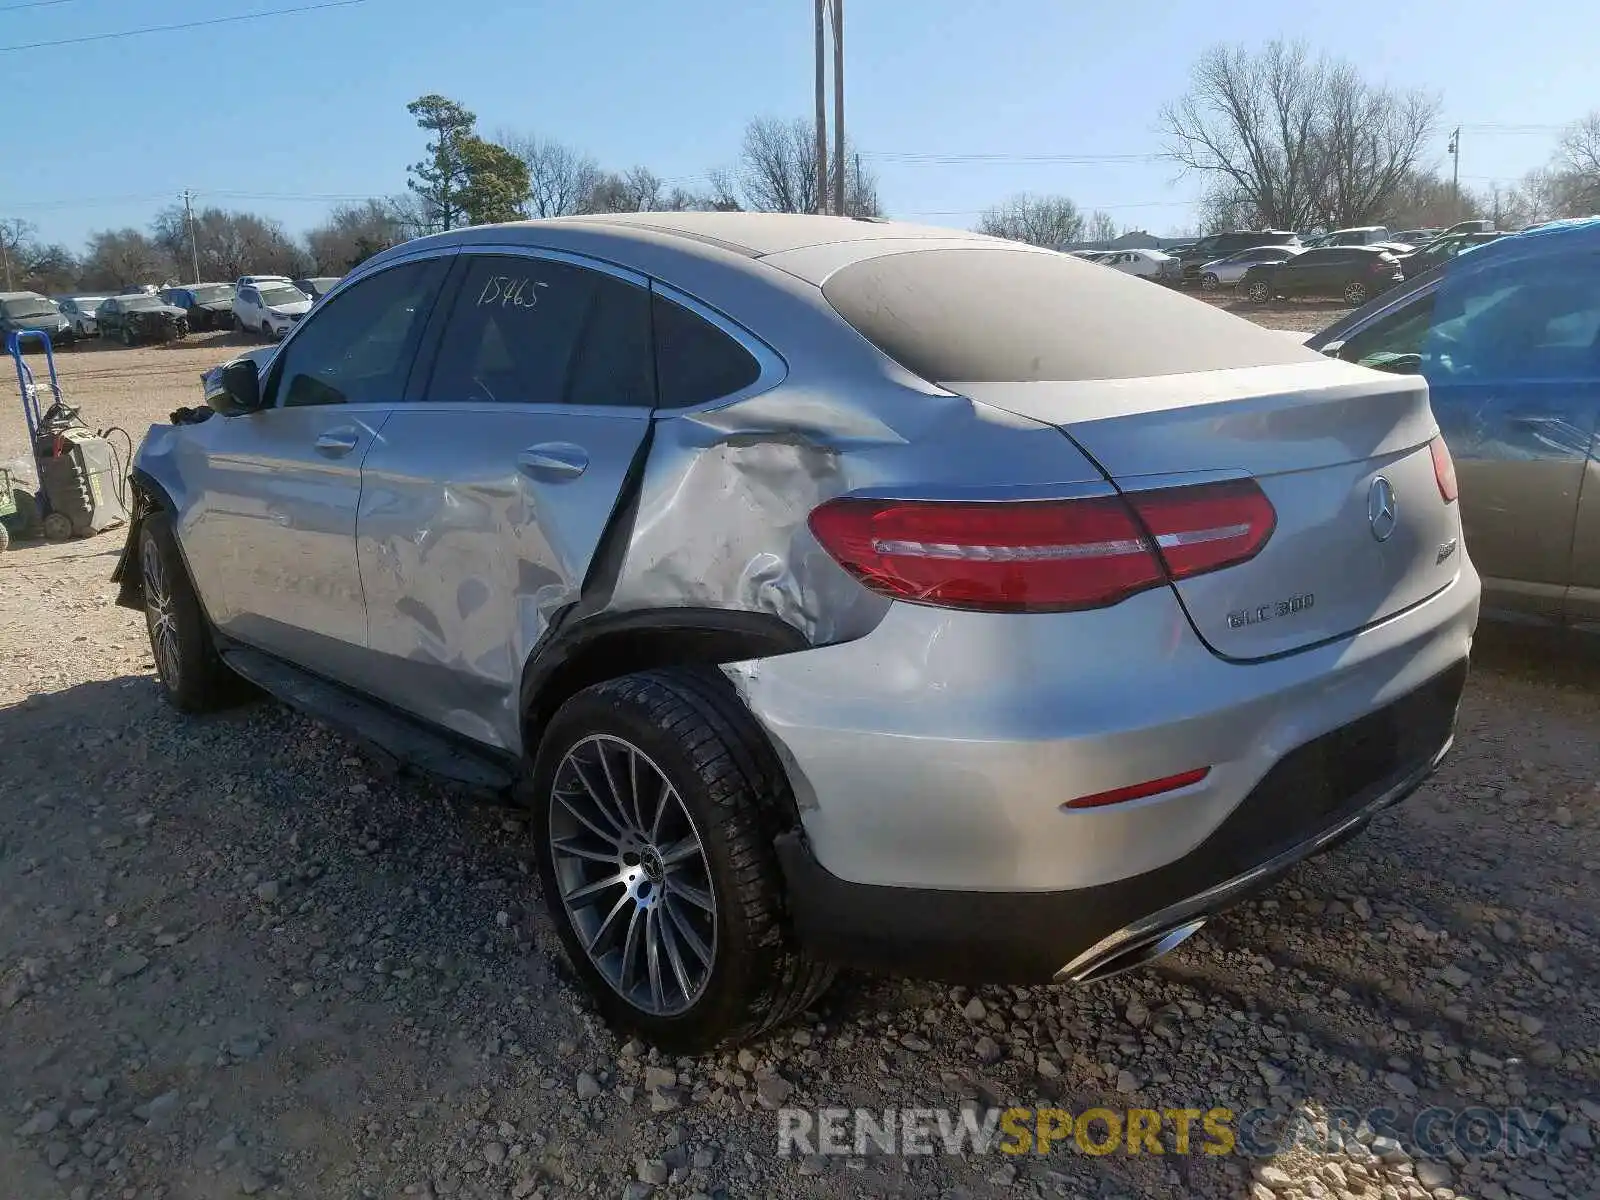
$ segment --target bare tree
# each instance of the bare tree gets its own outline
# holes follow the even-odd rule
[[[1478,197],[1468,189],[1457,192],[1450,181],[1433,172],[1414,171],[1407,174],[1397,185],[1383,215],[1392,228],[1447,227],[1459,221],[1481,216]]]
[[[1118,236],[1116,221],[1111,214],[1103,210],[1095,210],[1088,218],[1084,240],[1095,242],[1110,242]]]
[[[802,118],[786,121],[762,117],[747,125],[736,175],[745,207],[755,211],[803,213],[817,212],[823,198],[818,196],[815,130],[810,122]],[[881,214],[875,175],[858,167],[847,139],[844,158],[846,165],[842,182],[829,170],[829,189],[844,188],[846,215],[873,216]]]
[[[502,131],[494,140],[522,159],[528,171],[530,198],[528,205],[531,215],[538,218],[558,217],[582,211],[603,175],[598,163],[591,157],[557,140]]]
[[[1416,169],[1438,111],[1438,99],[1418,93],[1400,93],[1365,83],[1352,67],[1323,58],[1312,60],[1304,46],[1274,41],[1257,54],[1242,47],[1218,46],[1204,53],[1193,69],[1189,91],[1161,112],[1169,158],[1206,181],[1210,213],[1248,213],[1257,223],[1290,230],[1361,222],[1380,214],[1406,175]]]
[[[1564,215],[1591,215],[1600,212],[1600,110],[1596,110],[1571,126],[1563,137],[1559,151],[1559,169],[1563,177],[1561,186]]]
[[[1085,218],[1075,202],[1064,196],[1039,196],[1019,193],[1002,204],[987,209],[981,216],[977,228],[978,232],[1057,250],[1083,240],[1086,226]]]
[[[761,118],[751,122],[746,129],[740,157],[739,180],[748,207],[757,211],[803,213],[818,212],[816,147],[814,128],[802,118],[786,122],[768,118]]]
[[[370,199],[358,204],[347,204],[336,207],[325,222],[307,232],[305,240],[315,271],[341,275],[374,255],[408,239],[409,235],[405,219],[392,202],[379,199]]]
[[[657,211],[671,207],[662,180],[646,167],[637,166],[622,174],[604,173],[597,180],[581,211],[595,213]],[[687,193],[683,193],[682,198],[687,199]]]
[[[247,273],[273,273],[297,275],[308,263],[306,254],[284,230],[279,222],[250,213],[232,212],[213,207],[199,210],[193,214],[195,251],[203,280],[230,280]],[[180,264],[178,273],[186,279],[191,271],[190,229],[184,208],[176,204],[160,212],[151,225],[151,236],[169,263]]]
[[[4,271],[0,275],[0,288],[31,291],[48,295],[66,292],[74,286],[79,268],[77,261],[67,248],[58,244],[43,244],[38,239],[35,225],[24,220],[15,218],[0,221],[0,259],[4,264]]]
[[[1323,94],[1319,141],[1323,223],[1333,227],[1349,227],[1381,217],[1407,177],[1413,174],[1434,127],[1438,111],[1438,99],[1418,92],[1396,93],[1367,84],[1352,67],[1343,64],[1320,68]]]
[[[89,249],[83,261],[80,285],[87,288],[117,288],[130,285],[162,282],[175,272],[175,263],[157,242],[133,227],[120,230],[95,232],[89,239]]]

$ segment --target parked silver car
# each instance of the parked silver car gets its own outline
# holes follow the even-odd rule
[[[1236,287],[1250,268],[1255,265],[1282,263],[1302,251],[1304,246],[1260,246],[1246,249],[1202,265],[1200,269],[1202,290],[1213,291],[1223,287]]]
[[[241,677],[428,770],[515,793],[530,807],[545,899],[568,955],[608,1021],[685,1050],[745,1039],[811,1005],[839,962],[971,981],[1089,981],[1151,959],[1296,862],[1354,832],[1425,779],[1448,749],[1478,609],[1479,583],[1461,542],[1450,468],[1421,382],[1332,360],[1206,304],[1050,251],[951,230],[819,216],[685,213],[598,216],[466,229],[409,242],[365,263],[318,304],[269,360],[225,365],[203,416],[151,428],[136,459],[137,509],[118,571],[122,603],[144,609],[162,688],[181,710],[217,707]]]

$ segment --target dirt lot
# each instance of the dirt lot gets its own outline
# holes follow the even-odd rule
[[[737,1056],[662,1062],[598,1028],[572,985],[539,909],[524,826],[513,813],[471,805],[447,789],[385,777],[339,737],[266,701],[204,721],[180,717],[159,700],[141,619],[114,606],[108,576],[121,540],[114,532],[65,546],[20,545],[0,562],[0,1198],[464,1197],[712,1195],[1364,1197],[1600,1197],[1600,668],[1597,654],[1484,635],[1454,755],[1433,783],[1358,838],[1207,929],[1158,966],[1086,989],[979,989],[849,977],[804,1024]],[[1550,1143],[1536,1152],[1451,1153],[1437,1160],[1367,1127],[1337,1155],[1086,1154],[1060,1145],[1048,1156],[777,1157],[777,1107],[950,1108],[961,1105],[1266,1110],[1274,1118],[1386,1107],[1398,1131],[1431,1105],[1553,1112]],[[232,341],[199,340],[180,349],[89,349],[62,358],[69,394],[93,424],[142,429],[198,396],[197,377]],[[1304,306],[1251,313],[1272,327],[1329,322],[1338,311]],[[14,406],[0,387],[0,462],[24,453]]]

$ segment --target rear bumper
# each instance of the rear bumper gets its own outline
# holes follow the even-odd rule
[[[818,952],[842,961],[944,977],[1046,981],[1097,944],[1181,912],[1225,907],[1300,859],[1325,847],[1422,783],[1449,745],[1479,607],[1480,583],[1466,557],[1454,582],[1421,604],[1337,641],[1247,665],[1222,660],[1204,648],[1169,590],[1154,590],[1099,612],[1000,616],[894,604],[878,628],[856,641],[723,667],[778,751],[794,790],[801,826],[780,844],[797,929]],[[1063,808],[1072,799],[1201,769],[1210,768],[1202,781],[1143,799],[1085,809]]]
[[[778,839],[796,933],[812,953],[839,963],[872,970],[959,982],[1019,983],[1072,982],[1093,975],[1102,964],[1173,929],[1224,911],[1268,886],[1297,864],[1357,834],[1378,812],[1407,798],[1435,770],[1452,745],[1455,714],[1467,672],[1464,661],[1399,701],[1300,748],[1281,761],[1207,840],[1184,857],[1150,872],[1099,886],[1054,892],[977,892],[847,883],[820,867],[799,830]]]

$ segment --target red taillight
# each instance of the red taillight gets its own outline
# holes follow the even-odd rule
[[[813,511],[809,526],[821,545],[868,588],[896,599],[952,608],[1021,612],[1067,611],[1108,606],[1172,578],[1182,578],[1245,561],[1260,551],[1276,525],[1271,504],[1253,481],[1224,482],[1076,500],[986,502],[882,500],[842,496]]]
[[[1453,459],[1442,436],[1436,436],[1429,444],[1437,485],[1442,498],[1447,503],[1456,501],[1458,497],[1458,488]]]
[[[1163,794],[1199,783],[1209,775],[1210,767],[1203,767],[1179,774],[1081,797],[1065,802],[1061,807],[1069,809],[1079,809],[1100,807]]]

